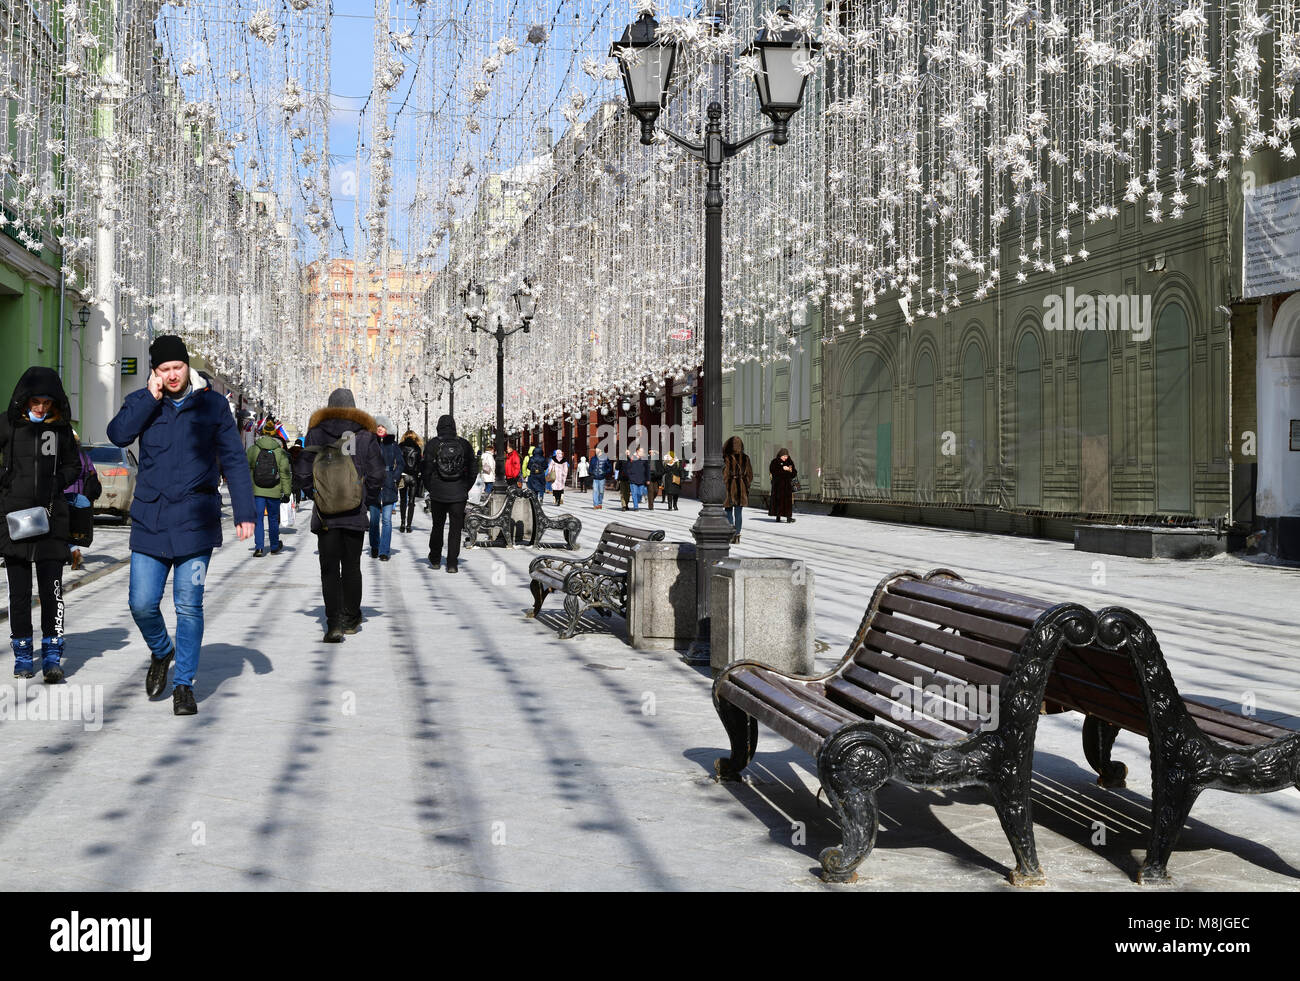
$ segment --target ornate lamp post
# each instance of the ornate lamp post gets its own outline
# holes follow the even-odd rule
[[[702,142],[695,142],[661,128],[662,133],[706,166],[705,306],[703,383],[704,463],[699,490],[702,510],[691,530],[697,545],[698,634],[686,658],[699,664],[710,660],[710,568],[727,555],[734,531],[723,510],[721,390],[723,164],[762,136],[770,135],[775,146],[788,142],[788,121],[801,106],[812,57],[821,45],[790,24],[790,7],[778,8],[789,29],[761,29],[747,54],[758,58],[756,85],[762,112],[773,124],[732,143],[723,139],[722,106],[715,100],[707,107],[708,120]],[[677,62],[676,42],[657,36],[658,23],[647,10],[611,46],[610,55],[618,59],[631,114],[640,121],[642,145],[654,144],[658,116],[667,103],[672,74]]]
[[[441,364],[437,363],[434,367],[435,376],[449,385],[449,407],[448,414],[455,417],[454,401],[454,390],[456,382],[468,378],[473,372],[473,364],[467,364],[464,371],[458,375],[454,369],[445,375],[441,373]],[[473,357],[475,353],[472,349],[466,355],[467,359]]]
[[[474,283],[467,285],[461,293],[465,316],[470,325],[471,332],[483,332],[496,341],[497,349],[497,415],[494,451],[496,476],[493,486],[493,496],[505,494],[504,352],[504,339],[519,331],[529,333],[536,310],[536,299],[531,278],[524,276],[524,285],[512,295],[520,322],[519,326],[506,330],[501,316],[497,314],[497,326],[494,332],[481,324],[486,312],[487,289],[483,285]]]
[[[409,386],[413,399],[417,402],[423,401],[424,405],[424,425],[423,430],[425,443],[427,443],[429,434],[429,425],[428,410],[430,399],[426,391],[422,396],[420,392],[419,380],[414,374],[409,380]]]

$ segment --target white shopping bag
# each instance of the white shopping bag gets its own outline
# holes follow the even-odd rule
[[[289,527],[291,528],[295,526],[296,508],[294,501],[292,499],[287,503],[280,504],[280,523],[282,527]]]

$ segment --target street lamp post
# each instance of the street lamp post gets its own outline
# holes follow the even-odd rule
[[[470,377],[473,369],[470,367],[464,372],[458,375],[454,370],[446,375],[441,374],[439,370],[439,366],[435,366],[435,377],[449,384],[449,407],[448,414],[454,418],[455,414],[454,405],[454,390],[456,382]]]
[[[429,437],[429,419],[428,412],[430,397],[426,391],[422,396],[419,389],[419,383],[417,377],[413,375],[408,382],[413,399],[418,402],[423,400],[424,406],[424,424],[423,431],[426,444]]]
[[[685,658],[695,663],[708,663],[710,648],[710,568],[727,556],[734,529],[724,513],[721,398],[723,165],[727,160],[767,134],[775,146],[788,143],[788,122],[801,106],[813,54],[821,45],[790,24],[790,7],[782,5],[777,11],[789,29],[762,29],[747,53],[757,59],[756,85],[762,113],[771,120],[772,125],[732,143],[723,138],[722,107],[716,100],[709,104],[703,142],[692,141],[661,128],[662,133],[706,166],[705,293],[703,387],[704,463],[699,489],[702,510],[691,530],[697,546],[697,636]],[[626,29],[621,39],[611,45],[610,55],[618,59],[631,114],[640,121],[642,145],[654,144],[658,116],[667,103],[671,78],[678,59],[676,42],[657,36],[658,23],[648,10]]]
[[[480,324],[486,313],[487,290],[482,284],[471,283],[461,291],[464,313],[472,333],[482,331],[496,341],[497,395],[496,431],[494,444],[495,472],[492,496],[505,495],[504,347],[504,340],[518,331],[529,333],[536,310],[536,298],[530,277],[524,277],[524,285],[512,295],[520,321],[520,325],[506,331],[501,315],[497,314],[497,328],[493,331]]]

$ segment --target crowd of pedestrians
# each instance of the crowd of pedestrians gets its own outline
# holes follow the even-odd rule
[[[484,501],[498,483],[519,488],[522,479],[541,503],[548,491],[559,508],[572,473],[581,492],[591,491],[593,509],[603,509],[607,492],[617,491],[623,510],[653,509],[657,500],[675,512],[689,472],[676,454],[633,449],[626,458],[608,459],[599,448],[571,464],[562,451],[532,447],[523,455],[510,443],[500,475],[490,448],[477,457],[449,414],[441,417],[427,444],[411,429],[398,442],[389,418],[359,410],[350,389],[335,389],[291,447],[282,426],[268,417],[245,449],[227,401],[193,368],[181,337],[159,336],[150,347],[150,374],[146,387],[128,394],[106,432],[118,448],[138,444],[138,470],[131,510],[128,606],[150,655],[144,686],[151,699],[162,695],[173,663],[172,700],[176,716],[197,713],[193,689],[203,638],[205,585],[213,551],[223,543],[220,486],[228,488],[238,540],[252,539],[255,559],[284,551],[281,530],[303,498],[312,500],[310,529],[316,537],[327,643],[339,643],[362,627],[362,557],[368,535],[371,558],[389,561],[395,508],[399,535],[413,532],[415,504],[425,494],[431,519],[428,558],[432,567],[456,573],[470,491],[481,483]],[[62,567],[78,568],[93,533],[93,503],[102,492],[96,469],[72,429],[69,399],[55,370],[32,366],[19,380],[0,421],[0,508],[0,551],[6,569],[15,678],[34,678],[38,653],[32,623],[33,577],[40,600],[40,668],[47,684],[62,681],[65,626]],[[754,474],[741,438],[734,436],[724,445],[725,506],[738,543]],[[799,491],[798,470],[785,448],[770,463],[769,516],[793,522],[793,497]],[[169,633],[160,604],[170,578],[175,612],[175,634]]]

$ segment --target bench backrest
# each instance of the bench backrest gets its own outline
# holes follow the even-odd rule
[[[1055,658],[1044,695],[1047,711],[1072,710],[1082,712],[1141,735],[1148,733],[1147,708],[1131,657],[1123,651],[1112,651],[1095,644],[1087,647],[1063,646]],[[1188,712],[1201,730],[1207,734],[1237,745],[1258,745],[1289,734],[1291,730],[1241,716],[1237,713],[1183,698]],[[967,582],[951,583],[951,587],[991,601],[1014,604],[1036,615],[1055,605],[1046,600]]]
[[[595,550],[589,558],[589,565],[600,570],[618,574],[627,574],[631,568],[633,550],[638,544],[648,541],[663,541],[665,531],[639,528],[614,522],[606,525]]]
[[[825,681],[825,696],[856,711],[866,711],[927,738],[954,739],[975,731],[996,713],[1001,688],[1020,648],[1040,611],[1015,599],[980,595],[939,572],[925,580],[906,574],[889,578],[880,585],[836,676]]]

